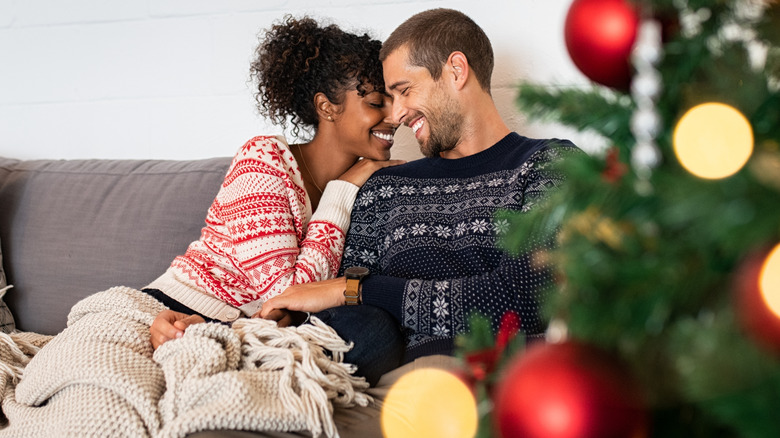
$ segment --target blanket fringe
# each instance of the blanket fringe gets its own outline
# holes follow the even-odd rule
[[[352,375],[355,366],[341,362],[344,353],[353,347],[347,343],[331,328],[315,317],[311,317],[312,324],[295,327],[278,328],[274,322],[261,319],[242,319],[233,324],[243,342],[243,368],[281,371],[279,398],[292,412],[304,413],[310,433],[316,438],[322,433],[329,437],[337,437],[338,433],[333,418],[331,400],[343,406],[367,406],[372,398],[363,392],[369,386],[365,379]],[[330,351],[333,357],[328,357],[325,350]]]
[[[15,384],[21,379],[24,369],[32,358],[48,340],[52,338],[51,336],[41,335],[33,333],[16,332],[9,334],[0,332],[0,381],[4,385],[9,382]]]

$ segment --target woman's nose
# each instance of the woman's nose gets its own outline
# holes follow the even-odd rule
[[[391,113],[388,113],[383,120],[384,123],[390,126],[394,129],[398,129],[399,124],[395,123],[394,121]]]

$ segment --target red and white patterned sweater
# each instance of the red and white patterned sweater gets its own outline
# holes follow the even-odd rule
[[[260,309],[265,300],[280,293],[291,285],[336,277],[344,247],[345,236],[358,187],[348,182],[337,180],[329,182],[324,191],[316,212],[312,213],[309,198],[304,188],[299,168],[284,138],[267,136],[252,138],[236,153],[219,192],[208,211],[200,239],[191,243],[184,255],[176,257],[166,272],[146,287],[156,289],[205,316],[225,321],[236,320],[241,313],[250,316]]]

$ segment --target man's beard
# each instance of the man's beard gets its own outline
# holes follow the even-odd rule
[[[425,115],[428,126],[429,134],[427,141],[421,142],[420,145],[422,154],[429,158],[438,157],[443,152],[454,149],[460,141],[464,118],[460,110],[459,103],[444,91],[437,93],[435,100],[437,103]]]

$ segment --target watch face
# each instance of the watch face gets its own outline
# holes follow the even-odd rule
[[[361,278],[369,274],[369,270],[364,267],[357,266],[355,267],[350,267],[345,270],[345,276],[348,278]]]

